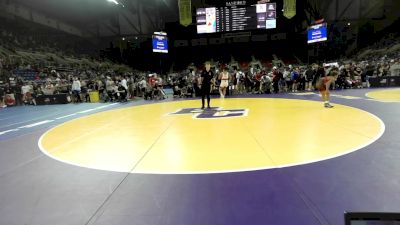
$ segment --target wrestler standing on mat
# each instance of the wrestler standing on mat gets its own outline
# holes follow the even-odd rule
[[[229,85],[229,80],[230,76],[225,65],[224,67],[223,65],[222,70],[222,71],[219,76],[220,84],[219,90],[221,99],[222,98],[225,98],[226,92]]]
[[[338,77],[339,72],[337,68],[332,68],[328,75],[323,77],[320,77],[317,83],[316,84],[316,88],[320,91],[322,98],[322,99],[324,102],[324,107],[327,108],[333,108],[333,107],[330,103],[330,91],[329,93],[330,86]]]

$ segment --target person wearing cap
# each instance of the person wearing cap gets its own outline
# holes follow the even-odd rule
[[[205,107],[205,97],[207,97],[207,105],[209,109],[210,107],[210,97],[211,81],[214,77],[214,73],[211,70],[211,66],[210,62],[206,62],[205,65],[205,69],[206,70],[202,71],[200,84],[199,84],[201,89],[202,95],[202,109],[206,108]]]

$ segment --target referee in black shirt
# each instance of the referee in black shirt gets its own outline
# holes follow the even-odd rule
[[[207,105],[209,109],[210,107],[210,94],[211,80],[213,79],[214,75],[214,73],[210,70],[211,66],[209,62],[206,62],[205,65],[206,70],[203,71],[201,75],[201,81],[200,86],[201,84],[202,100],[202,109],[204,109],[205,105],[205,98],[207,95]]]

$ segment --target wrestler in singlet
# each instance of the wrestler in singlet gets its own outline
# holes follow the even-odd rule
[[[322,99],[324,102],[324,107],[326,108],[330,108],[334,107],[330,104],[330,95],[329,88],[332,83],[332,82],[336,81],[337,78],[339,73],[337,68],[333,68],[327,76],[319,78],[318,82],[317,83],[317,89],[320,91]]]
[[[320,78],[320,82],[319,80],[320,84],[318,85],[319,87],[319,91],[322,92],[326,91],[327,89],[326,90],[326,85],[330,79],[328,78],[330,77],[327,76]]]
[[[221,73],[221,80],[220,87],[226,87],[224,88],[228,87],[229,83],[228,84],[229,78],[229,73],[226,71],[225,71]]]
[[[227,87],[229,86],[229,74],[225,67],[223,67],[221,74],[220,72],[220,77],[219,77],[221,81],[220,84],[219,93],[220,91],[220,97],[223,98],[225,97]]]

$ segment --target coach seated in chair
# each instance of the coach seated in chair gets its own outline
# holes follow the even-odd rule
[[[127,89],[123,86],[121,82],[120,83],[119,81],[118,86],[115,92],[115,99],[116,99],[120,102],[126,102],[127,100]]]
[[[50,81],[49,82],[48,80],[42,89],[43,94],[46,95],[53,95],[55,91],[55,87],[52,85]]]

